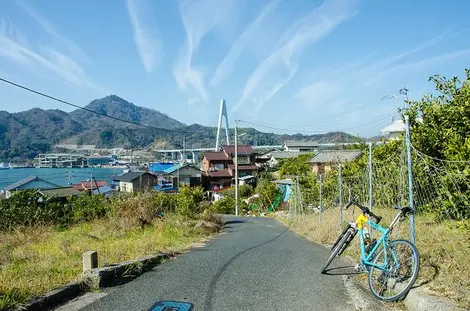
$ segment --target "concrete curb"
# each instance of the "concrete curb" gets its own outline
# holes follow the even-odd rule
[[[163,262],[165,260],[173,257],[179,253],[163,253],[155,255],[143,257],[133,260],[120,263],[115,265],[97,268],[90,270],[83,274],[83,280],[70,283],[59,289],[50,292],[39,298],[33,300],[15,310],[37,311],[44,310],[50,310],[85,293],[92,288],[102,288],[124,283],[133,279]]]
[[[413,288],[407,295],[406,299],[404,301],[406,308],[410,311],[427,311],[431,310],[440,311],[464,311],[466,310],[457,306],[452,302],[440,297],[432,296],[426,289],[420,288]]]
[[[88,290],[88,287],[84,281],[74,282],[68,284],[62,288],[52,291],[39,298],[33,300],[19,308],[16,310],[39,311],[44,310],[48,310],[57,306],[84,293]]]
[[[92,284],[100,288],[107,287],[129,281],[147,271],[151,269],[165,260],[170,258],[176,255],[176,253],[164,253],[152,256],[147,256],[134,260],[124,262],[114,265],[92,269],[84,274],[85,278],[91,281]]]

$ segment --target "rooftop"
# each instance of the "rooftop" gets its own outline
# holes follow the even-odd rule
[[[238,145],[238,154],[249,154],[253,153],[253,149],[251,145]],[[228,154],[234,154],[235,152],[235,145],[223,145],[222,148],[222,150],[226,152]]]
[[[276,159],[281,159],[292,158],[305,154],[310,154],[314,152],[307,152],[303,151],[299,152],[289,151],[273,151],[271,154],[272,157]]]
[[[315,141],[295,141],[289,140],[291,141],[285,141],[285,143],[284,144],[289,147],[315,147],[319,146],[319,143]]]
[[[9,191],[14,190],[30,182],[35,181],[42,181],[50,184],[51,185],[58,187],[60,187],[60,186],[47,181],[36,176],[30,176],[23,179],[5,187],[5,190]]]
[[[231,173],[228,170],[224,169],[225,170],[212,171],[208,172],[208,175],[211,177],[232,177]]]
[[[229,159],[226,154],[222,151],[219,151],[215,152],[206,152],[204,155],[205,158],[210,161],[222,161],[229,160]]]
[[[61,187],[59,188],[40,190],[40,193],[49,197],[54,198],[61,198],[73,196],[77,196],[82,194],[84,193],[72,187]]]
[[[191,167],[195,169],[200,170],[200,169],[195,167],[194,165],[186,163],[187,164],[179,165],[175,165],[164,170],[164,173],[169,174],[171,174],[183,168],[187,167]]]
[[[92,181],[94,182],[88,181],[82,181],[78,184],[72,185],[72,187],[80,191],[81,191],[93,188],[92,187],[96,189],[96,188],[105,186],[109,185],[108,182],[104,181]]]
[[[308,163],[340,163],[349,162],[354,160],[359,157],[363,153],[359,150],[324,150],[314,156]]]
[[[122,175],[117,176],[113,176],[112,179],[116,181],[130,182],[146,174],[148,174],[153,176],[155,176],[147,172],[141,171],[131,171],[133,172],[128,172]]]
[[[149,165],[149,170],[152,172],[163,172],[167,169],[172,167],[176,165],[173,163],[153,163]]]

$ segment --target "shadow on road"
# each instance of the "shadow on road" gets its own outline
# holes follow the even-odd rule
[[[224,225],[237,224],[248,222],[245,220],[228,220],[230,221],[225,221]]]
[[[223,273],[232,263],[232,262],[245,253],[252,250],[265,245],[274,241],[280,237],[290,229],[287,228],[272,238],[259,244],[255,245],[244,250],[236,254],[232,257],[220,268],[216,274],[212,279],[209,285],[208,293],[207,293],[204,305],[204,310],[208,311],[212,311],[213,309],[212,301],[215,289],[218,281]],[[245,221],[235,220],[233,221],[238,223]]]
[[[329,275],[356,275],[364,273],[365,272],[358,272],[353,269],[356,267],[352,266],[339,266],[341,267],[336,267],[328,269],[324,272],[324,274]]]

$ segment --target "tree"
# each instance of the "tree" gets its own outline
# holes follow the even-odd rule
[[[303,154],[298,156],[294,158],[286,159],[280,161],[280,167],[279,172],[281,176],[297,176],[295,175],[303,176],[307,175],[310,169],[308,162],[313,156],[312,152],[307,154]]]

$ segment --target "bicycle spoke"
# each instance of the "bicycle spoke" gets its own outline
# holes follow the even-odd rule
[[[411,287],[416,279],[419,267],[419,255],[415,247],[409,241],[400,240],[390,242],[387,246],[385,250],[383,249],[378,253],[374,261],[375,264],[382,266],[383,268],[371,267],[369,278],[369,285],[372,292],[378,298],[389,301],[393,301],[399,299],[405,295]]]

